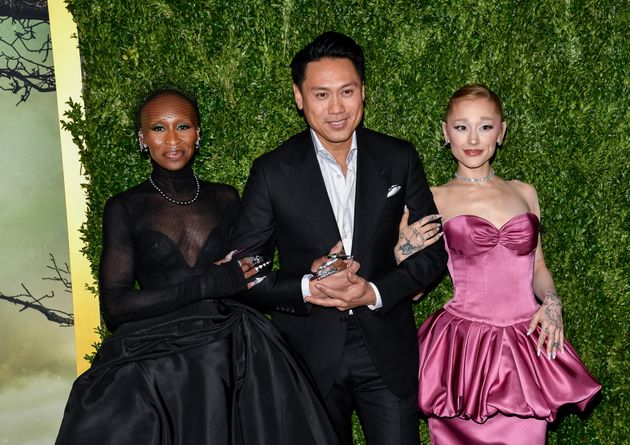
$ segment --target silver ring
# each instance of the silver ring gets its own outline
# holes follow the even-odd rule
[[[265,258],[263,256],[259,255],[256,255],[245,258],[247,259],[251,262],[253,266],[257,266],[264,262],[265,262]]]

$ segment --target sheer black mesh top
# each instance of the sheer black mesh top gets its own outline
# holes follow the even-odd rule
[[[213,264],[227,254],[230,229],[237,216],[239,203],[238,192],[231,186],[200,181],[200,192],[196,201],[188,205],[180,205],[167,200],[148,180],[109,199],[106,204],[103,217],[103,247],[99,275],[101,310],[108,329],[113,330],[122,323],[162,315],[195,301],[206,298],[218,298],[228,296],[246,288],[244,277],[236,261],[219,266]],[[188,201],[194,197],[197,187],[190,165],[176,172],[166,170],[154,163],[151,176],[155,185],[167,196],[178,201]],[[140,284],[134,288],[135,279]]]

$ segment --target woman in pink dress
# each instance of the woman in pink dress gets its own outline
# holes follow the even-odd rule
[[[496,94],[482,85],[467,85],[455,92],[448,104],[443,130],[446,143],[458,164],[454,179],[432,191],[443,222],[443,234],[449,255],[448,267],[454,286],[454,295],[443,308],[429,317],[418,331],[420,355],[418,404],[421,410],[428,418],[432,444],[545,444],[547,423],[555,419],[558,409],[564,404],[575,404],[582,410],[601,388],[582,363],[574,349],[564,338],[561,303],[543,257],[539,231],[540,211],[536,190],[531,185],[515,180],[508,181],[496,176],[490,164],[506,133],[500,100]],[[424,237],[430,243],[432,233],[421,222],[410,225],[402,224],[396,255],[400,262],[422,246]]]

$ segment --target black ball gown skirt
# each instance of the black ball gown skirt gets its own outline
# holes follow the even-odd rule
[[[56,444],[70,445],[153,444],[168,445],[235,444],[277,445],[284,444],[318,445],[339,443],[322,403],[310,379],[292,355],[276,329],[262,314],[235,302],[205,300],[185,307],[168,315],[125,324],[119,327],[112,336],[104,341],[91,368],[75,381],[66,408]]]

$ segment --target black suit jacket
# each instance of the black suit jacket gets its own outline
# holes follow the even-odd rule
[[[307,130],[292,137],[276,149],[254,160],[244,192],[240,217],[234,229],[232,247],[241,250],[240,257],[258,254],[271,256],[277,248],[280,268],[242,297],[245,301],[271,313],[273,321],[299,356],[306,362],[323,395],[330,389],[342,357],[346,326],[342,319],[348,313],[304,303],[300,285],[303,275],[309,273],[312,260],[326,254],[335,243],[341,239],[319,166],[310,132]],[[361,333],[379,372],[390,389],[398,395],[409,395],[417,390],[418,349],[411,297],[420,290],[425,289],[443,273],[447,258],[442,240],[417,253],[396,267],[393,250],[397,240],[399,222],[406,203],[411,211],[410,221],[437,212],[417,152],[410,143],[363,128],[357,128],[357,175],[352,256],[362,265],[358,274],[376,285],[382,297],[383,307],[374,311],[365,306],[353,309]],[[391,186],[400,186],[400,190],[391,197],[387,196]]]

